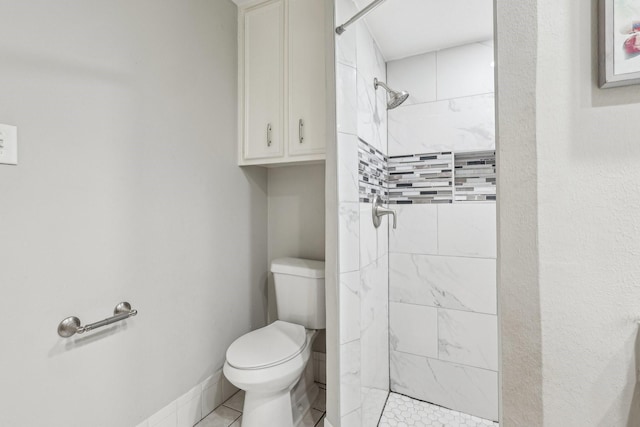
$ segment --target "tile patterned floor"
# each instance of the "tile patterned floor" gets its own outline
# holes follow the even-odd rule
[[[244,391],[240,390],[196,425],[195,427],[241,427],[242,417],[242,412],[244,401]],[[324,419],[326,410],[326,386],[323,384],[318,384],[320,387],[320,392],[312,407],[303,420],[300,427],[322,427],[324,423]]]
[[[483,427],[487,426],[494,427],[498,427],[498,423],[437,406],[429,403],[420,401],[401,395],[392,392],[389,396],[379,423],[379,427]]]

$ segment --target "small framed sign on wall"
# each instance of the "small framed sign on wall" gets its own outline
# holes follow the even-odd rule
[[[601,89],[635,84],[640,84],[640,0],[600,0],[599,17],[599,81]]]

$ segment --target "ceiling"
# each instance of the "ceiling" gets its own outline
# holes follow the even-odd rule
[[[473,42],[489,40],[493,38],[493,0],[386,0],[364,18],[387,61]],[[360,10],[374,0],[354,0]],[[232,0],[240,6],[257,0]],[[352,26],[348,31],[354,31]]]
[[[493,0],[387,0],[371,12],[364,18],[383,55],[387,61],[473,42],[489,40],[493,38]],[[356,4],[361,10],[373,0],[355,0]]]

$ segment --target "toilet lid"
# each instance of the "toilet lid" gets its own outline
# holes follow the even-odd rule
[[[227,351],[226,358],[230,365],[238,369],[259,369],[277,365],[286,362],[301,353],[305,345],[306,339],[306,331],[303,326],[282,321],[276,321],[270,325],[243,335],[231,344]]]

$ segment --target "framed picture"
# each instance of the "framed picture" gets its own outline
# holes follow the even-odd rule
[[[636,84],[640,84],[640,0],[600,0],[599,23],[599,82],[601,88],[606,88]]]

